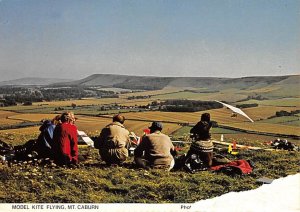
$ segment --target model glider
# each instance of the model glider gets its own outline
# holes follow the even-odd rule
[[[94,147],[94,141],[89,137],[88,137],[84,131],[79,131],[78,129],[77,133],[78,137],[78,144],[82,144],[87,145],[93,147]]]
[[[251,118],[240,109],[225,103],[215,100],[217,102],[223,105],[228,108],[234,112],[243,116],[250,120],[252,122],[254,122]]]

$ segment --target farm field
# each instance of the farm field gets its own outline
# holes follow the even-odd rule
[[[255,120],[262,120],[251,123],[245,118],[241,116],[235,117],[231,117],[231,111],[224,108],[191,113],[177,112],[162,112],[158,111],[136,112],[123,113],[127,120],[124,125],[130,130],[134,132],[139,136],[143,134],[142,130],[148,127],[152,121],[160,121],[164,122],[164,133],[170,134],[182,127],[176,123],[187,123],[194,124],[198,122],[202,113],[207,112],[211,113],[212,120],[216,121],[221,124],[247,130],[251,130],[261,132],[266,132],[283,134],[300,135],[300,127],[298,122],[282,122],[283,118],[274,120],[265,118],[275,114],[275,112],[286,108],[287,107],[262,106],[243,109],[247,114]],[[103,127],[110,123],[112,115],[106,115],[108,118],[80,115],[76,115],[76,113],[83,112],[79,110],[74,110],[76,116],[78,117],[76,124],[79,130],[85,131],[90,135],[98,135]],[[43,119],[51,119],[56,115],[51,113],[23,113],[25,114],[11,112],[1,111],[0,115],[0,123],[38,122]],[[94,110],[89,109],[92,115]],[[287,108],[289,111],[295,108]],[[120,111],[114,111],[117,113]],[[9,119],[6,118],[8,115]],[[166,123],[171,122],[173,123]]]
[[[111,118],[93,117],[78,115],[76,123],[77,129],[85,131],[88,135],[93,136],[99,135],[101,129],[105,127],[107,124],[111,123]],[[151,122],[145,121],[135,121],[127,120],[124,124],[126,128],[130,131],[134,132],[135,134],[139,136],[143,135],[143,130],[147,128],[151,125]],[[13,118],[24,121],[38,122],[42,119],[52,119],[56,114],[19,114],[12,117]],[[17,134],[23,135],[21,134],[27,135],[32,133],[37,135],[39,132],[38,127],[29,127],[25,128],[14,129],[4,130],[0,130],[0,139],[2,135],[9,134],[13,135],[14,134],[19,135]],[[164,123],[164,127],[163,132],[166,134],[171,134],[182,126],[177,125],[179,124]],[[18,143],[18,140],[13,142]]]
[[[18,113],[7,111],[1,111],[0,109],[0,126],[2,126],[11,125],[16,124],[21,122],[18,120],[11,120],[6,117],[12,116],[17,114]]]
[[[147,120],[166,121],[190,123],[196,123],[199,119],[201,115],[204,111],[202,112],[191,113],[169,112],[150,111],[148,112],[138,112],[124,113],[125,117],[131,119]],[[11,118],[10,123],[15,123],[16,119],[24,121],[39,121],[44,118],[50,118],[54,117],[54,112],[58,113],[63,111],[53,111],[53,108],[48,106],[43,110],[39,110],[45,112],[41,113],[37,113],[40,111],[35,109],[29,109],[25,110],[23,114],[19,113],[8,112],[2,111],[2,114],[8,114],[6,115],[4,115],[5,118],[0,118],[1,122],[8,122],[8,120],[4,120],[7,115],[11,115],[8,117]],[[243,117],[231,117],[231,112],[224,108],[221,109],[206,111],[211,113],[212,119],[217,121],[221,123],[229,123],[233,122],[248,121]],[[118,113],[121,111],[125,112],[129,110],[102,111],[96,110],[92,105],[92,108],[84,108],[78,107],[72,110],[70,106],[64,109],[74,111],[75,114],[79,113],[82,114],[89,114],[94,115],[102,113],[102,114],[111,113]],[[21,108],[23,106],[18,106],[17,109]],[[13,118],[15,121],[12,121]]]
[[[158,95],[170,93],[178,92],[183,90],[183,88],[171,87],[167,87],[161,90],[144,91],[139,92],[135,92],[123,94],[119,95],[122,97],[125,97],[126,98],[130,96],[147,96]]]
[[[262,88],[258,88],[255,86],[249,87],[247,90],[243,90],[242,93],[247,94],[257,93],[264,94],[270,92],[276,91],[276,90],[280,89],[280,86],[279,85],[275,86],[273,85],[271,86],[267,86]]]
[[[300,127],[286,125],[280,124],[263,123],[259,122],[249,123],[243,122],[245,123],[231,123],[230,126],[235,127],[241,129],[250,130],[260,132],[266,132],[282,134],[287,135],[295,135],[300,136]]]
[[[196,112],[170,112],[150,111],[144,112],[128,113],[124,114],[126,118],[131,119],[145,120],[162,121],[176,122],[183,123],[197,123],[200,119],[201,114],[205,112],[209,112],[211,115],[212,120],[216,121],[219,123],[227,123],[238,122],[247,121],[247,119],[243,117],[231,117],[231,112],[228,110],[224,108],[220,109],[217,109],[204,111]]]
[[[278,98],[280,99],[264,100],[255,100],[253,99],[241,102],[239,103],[245,104],[249,104],[256,103],[260,105],[271,106],[276,106],[293,107],[300,107],[300,99],[298,98]]]
[[[103,98],[101,99],[91,98],[89,99],[73,100],[59,101],[41,102],[37,102],[31,103],[34,105],[29,106],[25,106],[21,105],[13,106],[8,107],[0,108],[0,110],[8,110],[15,111],[24,110],[26,109],[31,110],[39,108],[45,108],[52,107],[50,108],[61,107],[69,107],[73,104],[76,104],[77,106],[92,105],[98,105],[113,104],[121,102],[127,102],[128,100],[120,98]]]
[[[33,114],[16,114],[8,117],[9,119],[14,120],[25,121],[38,122],[42,120],[43,119],[50,119],[50,120],[54,118],[57,114],[40,114],[37,113]]]
[[[0,118],[4,118],[14,115],[18,114],[17,113],[8,111],[1,111],[0,109]]]
[[[259,107],[256,107],[246,108],[242,110],[248,115],[254,120],[266,119],[270,117],[275,115],[277,111],[279,111],[283,110],[289,112],[299,109],[300,109],[300,107],[288,107],[270,106],[257,106]]]
[[[248,96],[241,94],[234,94],[230,89],[229,91],[225,91],[214,93],[197,93],[186,91],[179,92],[175,93],[165,94],[152,96],[155,97],[155,98],[160,100],[173,99],[183,99],[198,100],[202,100],[206,101],[211,100],[209,101],[217,100],[221,100],[221,101],[226,99],[227,101],[234,102],[243,99],[244,99]]]
[[[284,116],[282,117],[277,117],[273,118],[260,121],[260,122],[264,123],[281,124],[295,126],[300,127],[300,117],[298,116]]]
[[[145,106],[151,103],[154,99],[143,99],[139,100],[137,99],[129,100],[121,98],[113,98],[109,99],[97,99],[75,100],[62,101],[44,102],[37,102],[30,106],[26,106],[20,105],[13,106],[0,108],[0,112],[3,111],[14,111],[22,113],[55,113],[57,108],[63,108],[64,111],[69,110],[78,111],[81,113],[92,114],[107,113],[111,113],[114,111],[100,111],[100,107],[105,105],[118,104],[124,106]],[[71,105],[75,103],[77,107],[73,108]]]

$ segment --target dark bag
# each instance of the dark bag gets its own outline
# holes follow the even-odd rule
[[[9,161],[13,160],[15,156],[15,152],[13,146],[10,145],[0,140],[0,152],[1,160],[8,161]]]
[[[4,155],[12,151],[13,149],[14,148],[10,145],[0,140],[0,155]]]
[[[299,147],[292,143],[286,140],[282,140],[279,139],[275,140],[271,142],[271,146],[275,149],[282,149],[290,151],[299,151]]]
[[[208,167],[204,165],[203,161],[200,159],[199,155],[195,154],[191,154],[191,155],[186,157],[184,165],[184,167],[188,172],[193,173],[197,172],[198,171],[203,171],[208,169]]]

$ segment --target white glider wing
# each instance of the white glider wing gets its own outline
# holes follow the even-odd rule
[[[216,102],[220,103],[234,112],[243,116],[250,120],[252,122],[254,122],[249,116],[240,109],[225,103],[215,100]]]

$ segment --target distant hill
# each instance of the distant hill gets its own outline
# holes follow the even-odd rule
[[[48,78],[41,78],[29,77],[27,78],[22,78],[13,80],[5,81],[0,82],[0,86],[5,86],[10,85],[21,86],[36,85],[40,85],[42,86],[51,84],[56,83],[61,83],[65,82],[72,81],[71,79],[66,79]]]
[[[276,76],[260,76],[236,78],[199,77],[166,77],[144,76],[114,75],[112,74],[94,74],[83,79],[74,81],[66,79],[36,78],[25,78],[14,80],[0,82],[0,86],[10,85],[27,86],[34,85],[59,87],[72,86],[86,86],[88,87],[93,86],[117,88],[136,90],[159,90],[169,86],[183,88],[200,88],[206,91],[220,91],[228,89],[235,89],[240,91],[237,93],[243,93],[244,95],[255,96],[261,95],[267,98],[275,98],[283,96],[288,97],[300,97],[300,75]]]
[[[74,86],[78,85],[85,86],[93,86],[114,87],[126,89],[137,89],[150,90],[161,89],[168,86],[179,87],[192,87],[196,88],[219,89],[233,88],[242,89],[246,89],[251,87],[255,87],[256,89],[261,88],[275,84],[280,84],[280,82],[292,82],[293,84],[297,84],[300,82],[299,75],[285,76],[260,76],[254,77],[232,78],[201,77],[161,77],[139,76],[118,75],[102,74],[95,74],[90,76],[83,79],[69,82],[65,83],[57,83],[54,85],[61,86]]]

